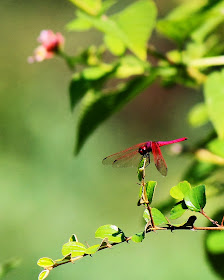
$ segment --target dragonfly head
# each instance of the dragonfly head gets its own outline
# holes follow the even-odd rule
[[[139,151],[138,151],[141,155],[145,155],[153,150],[150,149],[152,148],[147,145],[142,145],[144,146],[139,147]]]

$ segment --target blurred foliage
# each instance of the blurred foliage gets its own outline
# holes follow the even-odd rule
[[[33,269],[35,260],[43,254],[58,255],[58,240],[62,240],[67,233],[79,228],[84,238],[89,238],[93,229],[104,223],[124,224],[124,229],[137,229],[131,239],[136,243],[145,242],[145,247],[129,247],[126,251],[117,249],[117,258],[98,254],[99,261],[86,269],[87,262],[76,267],[77,277],[99,279],[99,273],[105,275],[112,265],[117,266],[116,274],[107,275],[108,280],[118,276],[132,279],[149,276],[144,268],[150,264],[156,270],[150,269],[151,277],[173,279],[181,274],[183,279],[190,279],[193,270],[195,278],[215,279],[203,260],[200,242],[201,236],[178,235],[160,236],[160,241],[153,234],[148,241],[145,237],[145,231],[140,231],[136,222],[139,218],[136,208],[132,208],[136,190],[129,187],[134,175],[130,173],[103,170],[97,164],[107,151],[115,150],[121,147],[121,141],[125,145],[139,140],[139,134],[149,137],[168,137],[182,133],[190,134],[193,141],[175,154],[182,153],[184,157],[169,158],[169,177],[165,184],[160,178],[156,206],[152,212],[157,224],[166,223],[165,212],[170,212],[170,218],[185,217],[189,204],[194,211],[205,204],[204,183],[206,187],[206,198],[212,202],[206,205],[206,212],[214,211],[223,204],[224,160],[223,146],[224,124],[223,106],[224,102],[223,85],[224,46],[223,41],[223,1],[202,0],[180,2],[173,10],[169,2],[138,0],[112,1],[78,0],[54,2],[50,1],[1,1],[2,45],[2,54],[0,91],[2,99],[0,107],[1,123],[0,147],[1,151],[1,238],[2,242],[1,251],[2,275],[8,279],[18,278],[29,279],[39,272]],[[42,28],[61,29],[68,20],[67,31],[76,32],[67,34],[65,47],[71,55],[62,50],[55,53],[66,62],[68,69],[61,67],[58,60],[35,67],[26,64],[26,57],[34,46],[34,38]],[[209,261],[217,273],[223,276],[221,261],[224,255],[217,249],[222,248],[223,236],[208,232],[205,247]],[[71,250],[76,255],[78,239],[73,236],[64,248],[64,258],[55,261],[46,257],[39,259],[44,270],[38,277],[43,280],[48,276],[51,265],[71,261]],[[187,180],[191,184],[190,195],[184,197],[174,206],[174,200],[166,197],[170,185],[178,184],[178,179]],[[85,144],[85,149],[76,161],[71,156],[74,119],[77,124],[75,153],[79,153]],[[102,243],[89,247],[80,243],[84,253],[90,256],[109,243],[103,239]],[[163,249],[172,243],[170,258],[178,265],[172,270]],[[54,273],[54,279],[69,278],[74,268]],[[76,111],[72,119],[64,90],[71,74],[69,92],[70,108]],[[23,260],[18,268],[14,261],[6,260],[19,253]],[[155,202],[153,190],[149,188],[147,193],[149,200]],[[188,119],[192,129],[185,124],[186,112],[190,109]],[[124,232],[120,230],[106,235],[118,234],[121,240]],[[127,259],[130,270],[124,271],[123,262]],[[87,145],[86,141],[91,135],[93,140]],[[189,244],[195,248],[194,255],[189,248]],[[151,179],[156,180],[157,175],[152,172]],[[136,97],[146,90],[141,99]],[[128,103],[135,99],[134,103],[125,108]],[[158,80],[164,89],[158,88]],[[190,242],[182,243],[187,237]],[[102,125],[107,120],[107,128]],[[136,266],[142,269],[134,271]],[[115,114],[123,108],[122,113]],[[164,269],[160,270],[162,261]]]

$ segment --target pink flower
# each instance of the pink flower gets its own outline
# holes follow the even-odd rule
[[[31,63],[36,62],[40,62],[46,59],[50,59],[51,58],[63,47],[64,43],[64,38],[61,33],[55,33],[51,30],[42,30],[39,37],[37,40],[41,45],[37,47],[34,51],[34,55],[30,57],[28,57],[28,62]]]

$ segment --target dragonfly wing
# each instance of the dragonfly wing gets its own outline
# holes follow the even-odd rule
[[[141,160],[143,156],[136,150],[137,151],[133,151],[133,152],[116,159],[113,163],[112,166],[115,167],[138,167]]]
[[[165,161],[163,157],[160,149],[159,146],[156,142],[152,142],[152,151],[154,159],[155,164],[158,171],[164,176],[168,175],[167,174],[167,166]]]
[[[112,165],[115,167],[120,167],[119,165],[119,161],[124,162],[126,161],[125,158],[127,158],[127,161],[130,160],[131,160],[130,165],[127,166],[133,166],[135,160],[137,161],[137,159],[133,160],[135,159],[131,157],[137,157],[137,154],[139,154],[139,162],[141,158],[141,156],[138,152],[139,147],[145,144],[145,142],[133,146],[127,149],[117,153],[111,155],[103,159],[102,163],[105,165]],[[132,161],[133,163],[131,163]]]

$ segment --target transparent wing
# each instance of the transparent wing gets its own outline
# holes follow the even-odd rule
[[[155,164],[158,171],[164,176],[168,175],[167,174],[167,166],[165,161],[163,157],[160,149],[157,143],[156,142],[152,142],[152,151],[154,159]]]
[[[114,167],[129,167],[138,166],[139,163],[142,157],[142,156],[138,151],[139,147],[140,147],[145,144],[145,142],[133,146],[127,149],[109,156],[103,159],[102,163],[105,165],[111,165]]]

